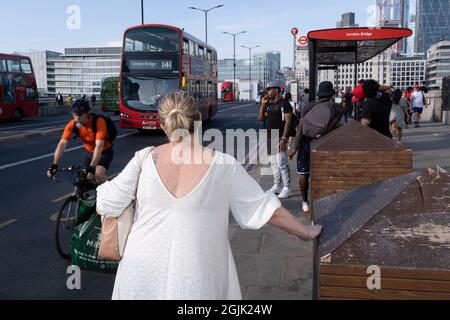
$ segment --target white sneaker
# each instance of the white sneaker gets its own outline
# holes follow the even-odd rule
[[[310,208],[308,202],[303,202],[302,205],[302,209],[304,213],[308,213],[310,212]]]
[[[274,185],[270,190],[270,192],[273,192],[274,194],[278,194],[282,192],[283,188],[280,186]]]
[[[290,193],[291,193],[289,188],[285,187],[286,188],[283,188],[281,192],[278,196],[279,199],[286,199],[290,197]]]

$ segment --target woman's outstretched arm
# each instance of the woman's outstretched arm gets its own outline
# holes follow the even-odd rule
[[[322,226],[318,225],[308,225],[306,226],[303,224],[286,209],[283,207],[278,208],[268,223],[287,232],[295,235],[299,237],[303,240],[313,240],[320,235],[322,230]]]

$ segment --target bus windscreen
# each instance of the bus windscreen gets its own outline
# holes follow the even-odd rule
[[[127,106],[136,110],[145,111],[155,111],[158,107],[158,100],[169,93],[179,90],[179,78],[165,78],[152,76],[136,75],[127,75],[122,78],[122,99]]]
[[[130,30],[126,33],[124,43],[124,52],[165,52],[178,53],[180,50],[180,34],[176,30],[160,27],[144,27]]]

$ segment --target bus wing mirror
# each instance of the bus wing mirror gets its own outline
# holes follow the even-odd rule
[[[183,90],[187,90],[188,88],[188,80],[186,76],[183,76],[182,79],[182,88]]]

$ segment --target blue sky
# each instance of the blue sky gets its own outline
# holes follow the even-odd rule
[[[183,27],[190,33],[204,40],[204,14],[198,11],[188,10],[189,5],[207,9],[221,3],[226,6],[209,13],[209,43],[216,47],[220,58],[232,57],[232,37],[222,34],[222,31],[237,32],[245,29],[248,33],[237,37],[237,58],[246,58],[249,52],[239,46],[243,45],[250,46],[258,45],[262,46],[255,53],[272,50],[282,51],[282,66],[292,64],[292,38],[289,33],[292,26],[299,27],[301,35],[311,30],[334,27],[343,12],[354,11],[357,16],[357,23],[365,27],[370,16],[369,8],[375,0],[285,0],[279,1],[259,0],[146,0],[145,14],[147,23],[163,23]],[[37,50],[45,49],[59,51],[67,47],[100,46],[110,46],[120,44],[123,32],[126,28],[140,23],[140,0],[24,0],[2,2],[2,18],[0,22],[1,37],[0,52],[8,53],[16,51]],[[66,11],[71,4],[80,7],[80,29],[71,30],[66,26],[70,15]]]

